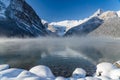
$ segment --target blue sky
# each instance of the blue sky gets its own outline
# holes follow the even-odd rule
[[[105,11],[108,10],[113,10],[115,11],[120,10],[120,0],[27,0],[27,1],[34,9],[40,17],[41,18],[49,22],[57,21],[68,20],[77,20],[85,18],[89,16],[95,12],[96,10],[100,8]]]

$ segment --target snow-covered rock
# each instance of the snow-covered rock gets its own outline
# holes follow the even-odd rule
[[[110,63],[106,62],[101,62],[103,63],[100,63],[97,65],[96,76],[86,76],[86,71],[81,68],[76,68],[75,71],[73,71],[72,77],[66,78],[65,78],[61,76],[59,76],[55,78],[55,76],[54,76],[49,68],[45,66],[41,65],[36,66],[30,69],[30,71],[24,70],[22,69],[12,68],[1,71],[0,72],[0,80],[120,80],[120,68],[118,68],[114,65]],[[1,70],[3,68],[1,67],[0,67]]]
[[[77,80],[77,79],[70,77],[70,78],[65,79],[67,80]]]
[[[119,60],[115,62],[114,65],[118,68],[120,68],[120,60]]]
[[[29,70],[30,72],[35,74],[40,77],[45,78],[50,78],[54,79],[55,77],[52,72],[48,67],[41,65],[37,65],[39,66],[36,66],[32,68]]]
[[[120,80],[120,69],[116,67],[116,66],[112,64],[107,62],[104,62],[97,65],[96,75],[99,76],[97,77],[103,80],[111,80],[109,79],[116,80]]]
[[[1,80],[48,80],[46,79],[42,79],[38,77],[28,77],[22,78],[18,78],[14,77],[16,78],[10,78],[4,77],[0,79]]]
[[[10,66],[7,64],[4,64],[0,65],[0,71],[2,71],[8,69],[9,69]]]
[[[56,77],[55,80],[67,80],[63,77],[59,76],[60,77]]]
[[[3,77],[8,77],[9,78],[16,77],[23,71],[25,71],[23,69],[11,68],[6,70],[0,71],[0,75]]]
[[[120,69],[113,69],[115,70],[111,70],[109,74],[110,78],[114,80],[120,80]]]
[[[22,71],[17,77],[17,78],[21,78],[30,77],[38,77],[38,76],[28,71]]]
[[[84,78],[78,78],[80,79],[76,79],[79,80],[87,80]]]
[[[86,76],[86,71],[84,69],[80,68],[77,68],[73,71],[72,76],[72,77],[77,79],[80,78],[85,78]]]
[[[112,64],[107,62],[103,62],[97,65],[96,76],[109,76],[109,72],[114,69],[117,69],[116,66],[115,66]]]
[[[101,79],[93,77],[86,77],[85,80],[101,80]]]
[[[99,78],[97,79],[106,80],[111,80],[111,78],[104,76],[100,76],[96,78]]]

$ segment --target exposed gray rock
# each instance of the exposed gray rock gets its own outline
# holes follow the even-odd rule
[[[120,37],[120,18],[118,17],[113,17],[115,18],[111,18],[109,19],[104,21],[104,23],[95,30],[88,34],[88,36],[98,36],[96,37],[101,36],[114,37]]]

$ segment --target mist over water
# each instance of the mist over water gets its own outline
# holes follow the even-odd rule
[[[89,73],[93,73],[95,70],[95,65],[99,62],[107,61],[110,62],[114,62],[120,59],[120,39],[110,38],[101,37],[97,38],[93,37],[81,37],[83,38],[77,37],[58,38],[54,38],[48,37],[46,38],[25,39],[13,38],[15,39],[1,38],[0,41],[0,64],[10,64],[12,68],[13,67],[24,68],[28,69],[32,67],[40,64],[49,66],[52,70],[55,75],[59,75],[64,76],[64,74],[68,74],[65,76],[69,76],[75,68],[80,67],[85,68],[83,69],[87,70],[89,76]]]

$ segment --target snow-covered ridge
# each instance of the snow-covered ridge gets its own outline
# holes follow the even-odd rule
[[[66,78],[61,76],[59,76],[55,77],[52,72],[49,68],[49,67],[43,65],[39,65],[34,67],[29,70],[20,69],[16,68],[9,68],[9,65],[6,64],[0,65],[0,80],[120,80],[120,61],[115,62],[114,64],[107,62],[103,62],[98,64],[96,67],[97,68],[96,71],[93,76],[87,76],[86,73],[87,73],[84,69],[80,68],[76,68],[73,72],[71,76],[71,77]]]
[[[58,22],[53,22],[48,25],[57,26],[64,26],[68,29],[66,31],[73,27],[77,26],[85,22],[91,18],[94,17],[96,17],[102,14],[103,11],[100,9],[98,9],[94,14],[89,17],[82,20],[66,20]]]
[[[48,27],[51,32],[53,29],[55,30],[53,31],[57,33],[57,31],[63,34],[63,35],[68,31],[73,28],[77,26],[79,26],[85,23],[91,19],[95,17],[96,17],[104,21],[104,20],[108,20],[108,19],[116,17],[120,17],[120,11],[104,11],[100,9],[99,9],[94,13],[92,14],[94,15],[89,16],[89,17],[82,20],[67,20],[56,22],[54,22],[48,23]],[[63,30],[66,32],[60,32],[59,29],[60,31],[62,27],[66,27],[66,30]],[[60,28],[55,28],[58,27]],[[52,27],[52,30],[51,29]]]
[[[69,29],[73,27],[74,26],[76,26],[82,23],[84,21],[80,20],[64,20],[66,21],[54,22],[50,23],[50,25],[57,26],[64,26],[68,28]]]
[[[91,18],[94,17],[99,17],[101,14],[109,12],[109,11],[104,11],[100,9],[98,9],[95,13],[87,18],[86,18],[82,20],[67,20],[56,22],[52,22],[48,25],[57,26],[64,26],[68,29],[67,30],[71,28],[81,24],[85,22]],[[120,11],[110,11],[116,13],[118,16],[119,18],[120,16]]]
[[[95,13],[87,18],[86,18],[82,20],[66,20],[58,22],[53,22],[49,24],[50,26],[51,28],[52,26],[52,30],[54,28],[58,36],[62,36],[59,34],[65,35],[66,32],[72,28],[82,24],[86,22],[92,18],[95,17],[97,17],[103,13],[104,12],[100,9],[98,9]],[[64,26],[64,30],[63,28]],[[49,26],[48,25],[48,27],[49,27]],[[50,28],[50,30],[51,30],[51,29]],[[61,33],[61,31],[62,31],[62,32]]]

